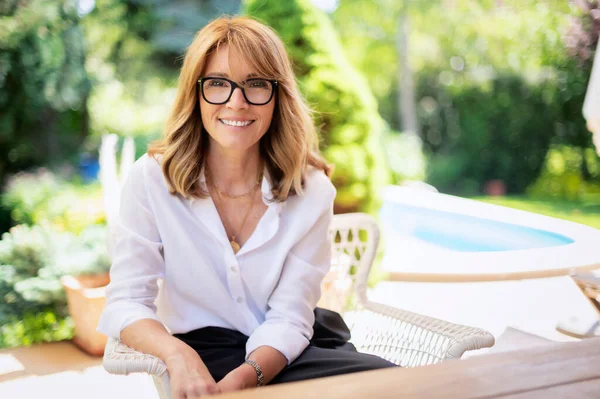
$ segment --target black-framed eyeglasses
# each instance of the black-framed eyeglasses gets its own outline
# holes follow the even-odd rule
[[[205,101],[211,104],[218,105],[224,104],[228,102],[236,88],[240,89],[246,101],[252,105],[264,105],[270,102],[273,96],[278,83],[276,80],[272,80],[260,78],[250,78],[239,84],[226,78],[209,76],[201,78],[198,81],[201,87],[201,92]]]

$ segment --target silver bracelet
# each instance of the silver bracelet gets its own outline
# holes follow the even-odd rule
[[[254,368],[255,371],[257,376],[257,387],[263,386],[264,384],[264,379],[263,374],[260,367],[257,362],[247,359],[244,363],[249,365]]]

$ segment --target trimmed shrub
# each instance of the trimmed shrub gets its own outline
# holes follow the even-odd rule
[[[375,98],[363,77],[351,66],[344,53],[338,37],[328,17],[306,0],[269,2],[250,0],[247,4],[246,13],[270,25],[282,38],[287,47],[304,95],[316,112],[316,125],[319,129],[323,152],[327,160],[335,165],[333,182],[337,189],[336,213],[360,210],[376,212],[378,205],[378,196],[383,186],[389,182],[389,175],[382,149],[382,135],[386,129],[385,124],[378,112]]]

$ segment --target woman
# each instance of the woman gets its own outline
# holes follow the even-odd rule
[[[122,190],[119,231],[107,294],[107,305],[97,329],[142,352],[160,357],[169,368],[173,398],[189,398],[263,385],[393,366],[383,359],[359,353],[348,343],[349,333],[338,314],[314,308],[320,296],[320,284],[330,265],[329,233],[335,190],[328,178],[330,170],[318,153],[317,139],[310,112],[302,100],[283,43],[271,29],[249,18],[221,18],[210,23],[198,33],[186,54],[180,76],[177,96],[163,139],[151,145],[149,151],[135,163]],[[164,280],[161,291],[156,287],[159,277]]]

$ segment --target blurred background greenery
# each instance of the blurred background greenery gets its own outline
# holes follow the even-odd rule
[[[424,181],[444,192],[560,217],[600,228],[600,162],[581,112],[600,27],[600,2],[596,0],[208,0],[3,0],[0,4],[0,234],[0,347],[70,338],[72,331],[59,278],[66,273],[91,273],[109,269],[105,243],[106,223],[97,173],[99,144],[104,133],[135,138],[137,158],[145,152],[147,143],[160,136],[174,94],[182,56],[195,32],[216,16],[227,14],[251,15],[271,25],[286,42],[302,91],[316,112],[323,153],[336,167],[333,180],[338,189],[336,212],[361,210],[376,213],[382,186],[416,180]]]

